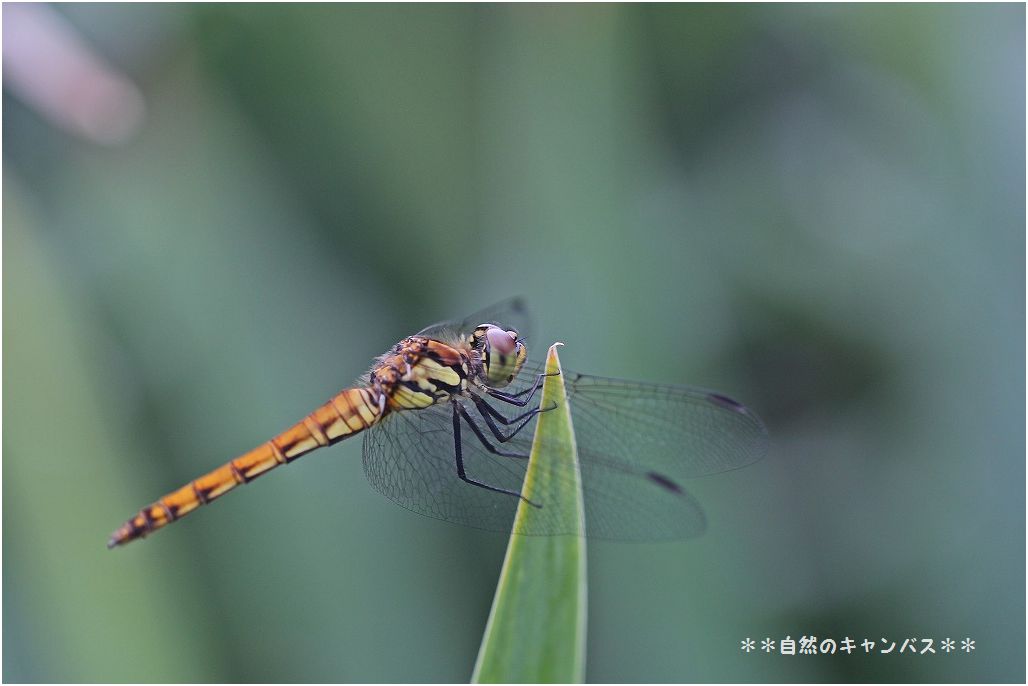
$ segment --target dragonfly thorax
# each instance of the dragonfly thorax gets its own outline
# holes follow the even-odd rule
[[[378,363],[370,372],[369,385],[378,394],[387,398],[386,403],[393,409],[418,409],[428,407],[465,391],[470,370],[470,358],[467,352],[438,341],[420,336],[414,336],[403,340],[388,354],[380,358]]]
[[[527,351],[516,330],[502,328],[492,324],[482,324],[475,329],[470,338],[469,345],[477,352],[480,363],[480,375],[482,383],[492,388],[503,388],[514,380],[525,362]]]

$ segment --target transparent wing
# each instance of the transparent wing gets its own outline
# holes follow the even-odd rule
[[[510,529],[517,504],[517,498],[470,485],[459,479],[456,468],[451,406],[447,402],[424,409],[393,413],[365,433],[363,448],[363,466],[370,483],[379,491],[405,508],[424,515],[473,527],[501,531]],[[465,425],[462,429],[462,448],[466,472],[471,478],[501,488],[520,491],[528,460],[491,455]],[[519,440],[503,446],[505,450],[528,450]]]
[[[487,323],[496,324],[506,328],[514,328],[523,338],[531,335],[531,319],[527,305],[522,297],[516,296],[487,307],[463,319],[438,322],[419,331],[416,335],[431,337],[444,342],[455,343],[464,341],[477,326]]]
[[[583,485],[587,536],[623,540],[657,540],[696,537],[705,529],[704,513],[682,483],[687,479],[737,469],[760,459],[767,449],[767,432],[757,415],[725,396],[698,388],[640,383],[565,372],[565,383],[575,429]],[[451,407],[446,404],[423,410],[396,413],[365,434],[364,468],[373,486],[404,507],[426,515],[479,528],[510,531],[518,499],[466,484],[456,476]],[[527,460],[492,454],[464,423],[460,432],[467,475],[479,481],[517,492],[521,488]],[[533,438],[535,419],[513,439],[503,444],[495,441],[472,402],[461,401],[495,447],[527,456]],[[562,508],[549,508],[553,515],[533,518],[532,528],[516,532],[533,536],[574,532],[574,523],[561,520]],[[529,386],[543,365],[529,363],[516,380],[513,391]],[[560,466],[541,464],[554,484],[571,478]],[[523,410],[489,399],[491,405],[509,418]],[[537,495],[545,515],[550,495],[543,492]]]

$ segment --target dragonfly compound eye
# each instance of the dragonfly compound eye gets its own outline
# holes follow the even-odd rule
[[[495,326],[490,326],[485,329],[482,356],[483,371],[486,382],[490,387],[499,388],[506,386],[515,378],[526,358],[526,350],[523,344],[517,340],[517,332],[512,330],[507,331]]]
[[[494,326],[486,330],[486,341],[491,350],[506,355],[508,355],[514,352],[516,343],[516,335],[512,335],[511,333]]]

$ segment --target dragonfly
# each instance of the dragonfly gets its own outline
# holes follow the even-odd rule
[[[370,371],[282,433],[141,509],[109,537],[109,549],[143,538],[279,466],[361,433],[363,437],[362,465],[370,484],[384,495],[415,513],[476,528],[530,535],[582,534],[577,522],[567,516],[568,509],[554,506],[569,479],[579,479],[583,498],[587,537],[621,540],[648,541],[692,538],[707,528],[704,512],[683,481],[737,469],[762,459],[767,449],[768,433],[758,414],[726,395],[697,387],[629,381],[562,371],[566,398],[575,430],[578,466],[564,462],[535,465],[547,475],[529,499],[521,494],[538,416],[556,406],[541,407],[537,392],[547,375],[544,364],[528,360],[526,333],[530,322],[524,301],[516,297],[460,320],[440,322],[404,339],[376,359]],[[514,518],[520,502],[537,509],[534,517]],[[543,444],[535,454],[545,456],[548,446]]]

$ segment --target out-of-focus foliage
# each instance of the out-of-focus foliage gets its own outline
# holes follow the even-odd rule
[[[485,624],[506,540],[411,515],[375,494],[362,477],[357,440],[313,455],[124,550],[105,551],[105,536],[136,508],[271,436],[348,383],[396,339],[440,318],[459,316],[514,292],[539,303],[534,348],[564,340],[563,361],[584,372],[717,387],[752,404],[768,422],[775,446],[756,467],[687,484],[709,514],[707,536],[677,545],[591,545],[587,676],[595,681],[1021,681],[1024,677],[1025,7],[1016,5],[620,6],[67,5],[55,10],[99,62],[136,84],[147,106],[135,136],[117,146],[79,138],[35,108],[5,71],[3,237],[3,678],[7,681],[457,681],[467,679]],[[975,638],[976,653],[775,658],[739,651],[741,638]],[[4,6],[5,51],[16,27]]]

